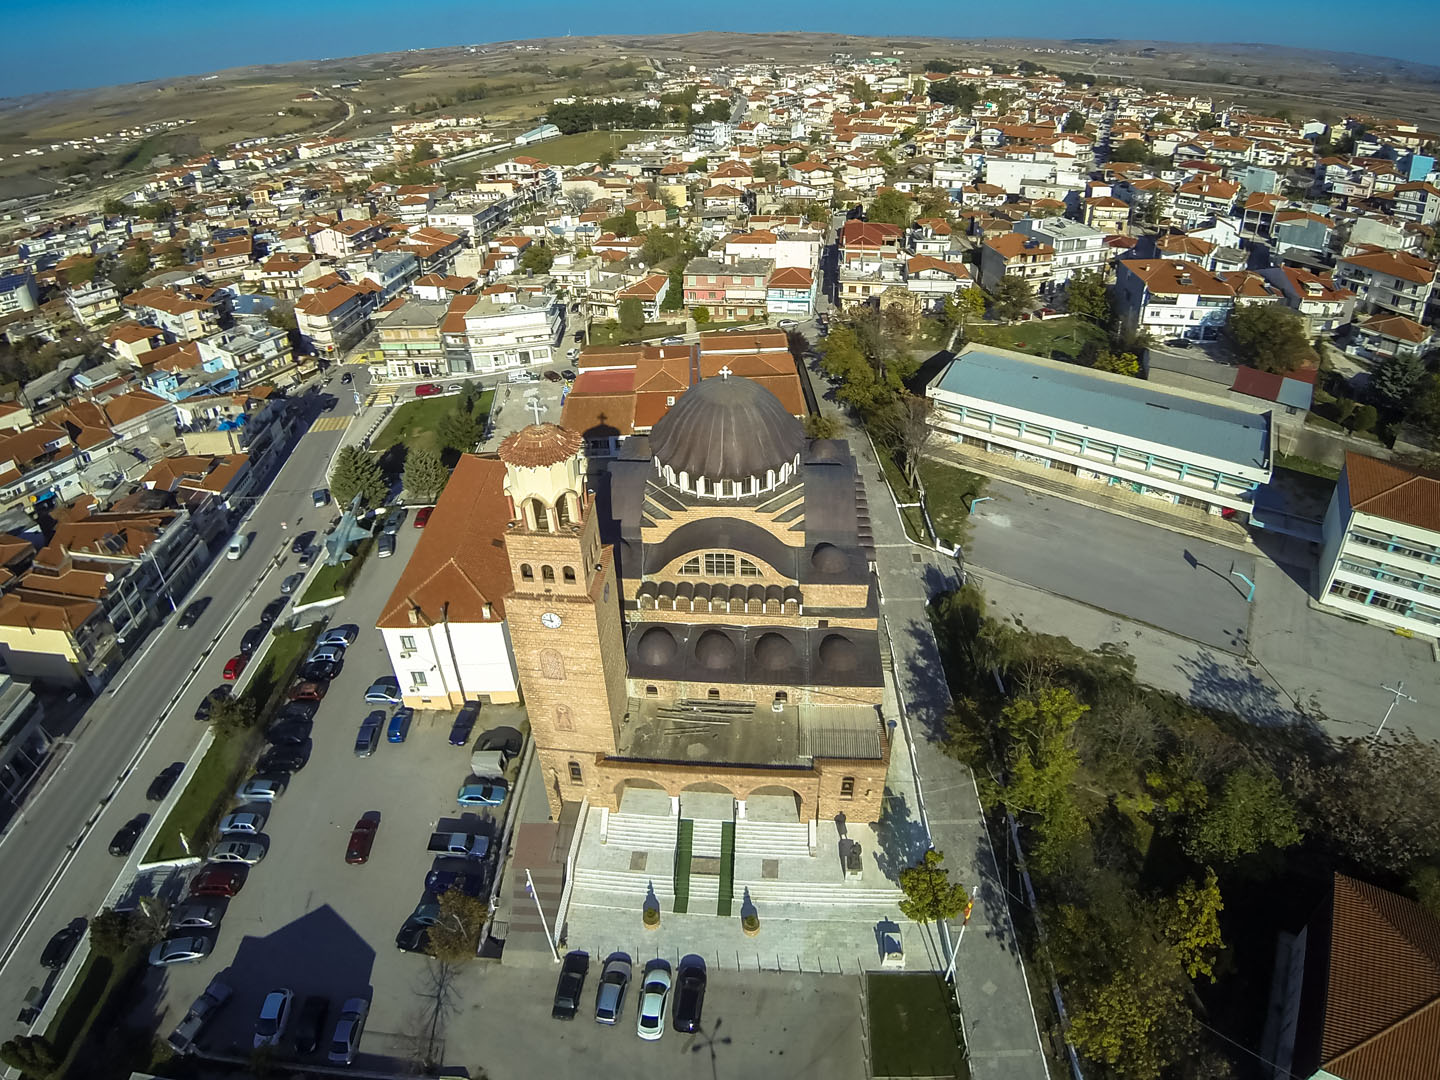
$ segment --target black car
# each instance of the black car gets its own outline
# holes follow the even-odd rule
[[[65,965],[85,931],[87,920],[83,918],[77,918],[68,925],[55,933],[46,945],[41,956],[41,966],[50,969],[59,969]]]
[[[214,705],[219,701],[229,698],[233,688],[227,684],[218,686],[212,690],[197,708],[195,715],[196,721],[205,722],[210,719]]]
[[[396,946],[400,951],[416,953],[427,953],[429,949],[429,926],[422,923],[407,920],[398,933],[396,939]]]
[[[182,612],[177,620],[176,625],[181,629],[188,629],[194,626],[211,601],[209,597],[203,597],[188,605]]]
[[[477,740],[476,749],[487,751],[500,751],[510,758],[518,757],[522,748],[523,737],[517,729],[510,727],[500,727],[488,731]]]
[[[268,628],[262,625],[256,625],[247,630],[241,641],[239,651],[242,655],[249,656],[253,655],[263,641]]]
[[[298,747],[276,745],[264,753],[255,765],[257,772],[268,773],[294,773],[302,770],[308,761],[308,754]]]
[[[696,1032],[700,1027],[706,987],[706,973],[703,966],[696,964],[687,964],[680,967],[677,978],[673,1010],[673,1026],[677,1032]]]
[[[265,606],[260,617],[261,625],[268,627],[272,625],[283,611],[288,601],[283,596],[273,600]]]
[[[311,723],[318,711],[319,703],[310,701],[290,701],[285,704],[276,715],[276,722],[286,721],[284,722]]]
[[[121,857],[128,856],[133,850],[150,817],[149,813],[142,813],[134,817],[117,831],[109,846],[109,853],[113,856]]]
[[[482,875],[468,867],[464,870],[444,869],[432,869],[427,875],[425,885],[427,891],[438,896],[453,889],[468,897],[478,897],[483,893],[484,880]]]
[[[351,384],[353,381],[353,375],[349,372],[345,372],[341,378],[342,385]]]
[[[299,676],[302,680],[316,682],[327,682],[339,675],[342,665],[339,661],[320,660],[308,662],[299,669]]]
[[[329,1010],[329,999],[319,995],[310,995],[305,999],[296,1022],[294,1038],[296,1051],[302,1054],[313,1053],[318,1047],[323,1034]]]
[[[292,553],[300,554],[306,551],[314,539],[316,534],[314,530],[310,530],[303,533],[298,534],[292,544],[291,549]]]
[[[588,970],[589,958],[587,954],[581,951],[572,951],[566,955],[558,980],[552,1006],[552,1018],[560,1020],[572,1020],[577,1014],[584,983]]]
[[[451,746],[465,746],[469,739],[480,710],[479,704],[474,702],[467,702],[458,713],[450,731],[448,741]]]
[[[314,559],[316,554],[316,549],[313,547],[308,547],[300,553],[300,557],[297,565],[302,569],[306,569],[310,566]]]
[[[300,746],[309,741],[311,733],[310,724],[296,721],[282,721],[274,724],[267,730],[265,738],[274,747],[293,747]]]
[[[162,800],[170,791],[184,770],[184,762],[175,762],[168,766],[155,777],[147,789],[146,799],[153,802]]]

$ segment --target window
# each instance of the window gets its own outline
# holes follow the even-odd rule
[[[416,647],[415,637],[408,635],[401,635],[400,640],[401,648],[406,651],[414,651]]]
[[[427,686],[426,673],[422,671],[411,671],[411,685],[418,688]]]
[[[582,771],[579,762],[573,760],[569,762],[569,774],[571,783],[582,783]]]
[[[723,553],[706,553],[704,557],[705,572],[706,576],[715,577],[723,577],[736,576],[736,558],[733,554]]]
[[[777,691],[774,695],[774,702],[778,704],[784,704],[788,702],[788,692],[784,691]]]
[[[530,564],[521,564],[520,570],[522,580],[527,581],[534,581],[534,575],[533,570]]]
[[[552,567],[548,565],[543,565],[541,571],[542,581],[546,583],[553,583],[555,579],[554,571]]]
[[[741,577],[757,577],[761,576],[758,566],[747,559],[741,558],[739,564]]]
[[[571,525],[571,521],[568,494],[561,494],[555,505],[555,510],[558,526],[562,528]]]
[[[654,685],[647,685],[645,689],[645,693],[647,697],[654,697],[658,696],[658,688]]]
[[[563,580],[568,584],[574,584],[576,581],[576,576],[574,568],[570,566],[565,566],[563,569]]]
[[[682,575],[694,575],[698,576],[701,572],[700,557],[696,556],[684,563],[679,569],[678,573]]]
[[[855,778],[850,776],[842,777],[840,791],[840,798],[845,799],[853,799],[855,786]]]
[[[717,688],[711,687],[707,693],[707,698],[711,700],[716,700],[720,698],[720,692]]]

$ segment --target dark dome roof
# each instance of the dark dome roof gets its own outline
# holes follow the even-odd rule
[[[676,655],[677,645],[675,638],[667,628],[655,626],[645,631],[641,637],[635,653],[643,663],[653,666],[661,666],[669,662]]]
[[[811,558],[814,568],[823,573],[833,574],[842,572],[846,569],[848,561],[844,552],[833,544],[822,542],[813,549]]]
[[[695,647],[695,655],[701,666],[711,670],[722,670],[732,666],[736,658],[736,646],[728,636],[719,630],[711,629],[700,635]]]
[[[790,667],[795,664],[797,655],[794,645],[780,633],[768,632],[760,636],[755,646],[755,660],[761,668],[774,671]]]
[[[839,634],[830,634],[823,639],[818,649],[819,658],[823,665],[836,671],[849,671],[854,669],[858,662],[858,649],[852,640]]]
[[[742,377],[716,377],[706,378],[682,395],[676,405],[655,423],[650,437],[650,449],[661,465],[697,478],[737,480],[764,473],[794,459],[806,442],[802,423],[789,414],[776,396],[760,384]]]

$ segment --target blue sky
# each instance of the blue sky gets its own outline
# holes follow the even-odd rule
[[[1172,40],[1235,40],[1354,51],[1431,62],[1440,52],[1440,23],[1433,0],[1394,0],[1380,7],[1358,8],[1348,0],[1311,0],[1300,11],[1289,5],[1261,5],[1249,0],[1211,0],[1201,8],[1155,0],[1148,6],[1099,7],[1070,0],[1026,0],[1000,5],[963,0],[911,0],[898,4],[865,0],[792,0],[780,14],[746,5],[658,3],[653,0],[551,0],[543,5],[482,2],[397,3],[393,0],[253,0],[247,3],[187,3],[141,0],[0,0],[8,46],[0,70],[0,97],[50,90],[133,82],[245,65],[562,34],[682,32],[700,30],[797,30],[864,34],[909,33],[964,37],[1002,36],[1115,37]]]

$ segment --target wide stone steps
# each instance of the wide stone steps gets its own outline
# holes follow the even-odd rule
[[[805,824],[789,823],[737,821],[735,835],[735,854],[737,859],[748,858],[810,858],[809,830]]]
[[[830,906],[895,906],[904,894],[897,888],[875,888],[823,882],[789,882],[772,880],[746,881],[736,880],[735,893],[737,901],[743,899],[748,889],[750,899],[758,906],[765,904],[780,904]]]
[[[718,858],[721,853],[722,822],[717,819],[698,819],[693,819],[692,856]]]
[[[655,873],[598,869],[581,867],[576,869],[573,876],[574,891],[585,890],[630,898],[637,906],[642,904],[652,887],[656,897],[668,908],[674,896],[674,892],[671,867],[665,866],[663,873]],[[692,875],[692,897],[694,887]]]
[[[733,889],[737,912],[748,888],[750,899],[764,912],[765,904],[820,908],[838,906],[895,909],[903,895],[898,888],[861,887],[842,883],[762,880],[737,880]],[[673,884],[668,874],[663,876],[639,872],[578,868],[574,876],[573,903],[607,905],[619,902],[641,907],[652,888],[663,910],[671,910],[674,898]],[[714,912],[719,890],[719,877],[691,874],[689,912],[699,914]]]
[[[678,819],[674,817],[628,814],[613,814],[609,816],[606,834],[606,846],[628,848],[634,850],[673,850],[677,841]]]

